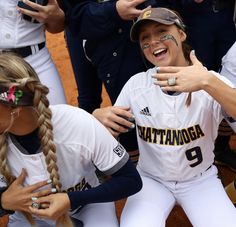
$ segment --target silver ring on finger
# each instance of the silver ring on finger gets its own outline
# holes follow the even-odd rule
[[[41,208],[40,207],[40,203],[34,202],[32,202],[31,207],[37,209]]]
[[[172,78],[168,78],[167,81],[168,86],[172,86],[176,85],[176,77],[170,77]]]

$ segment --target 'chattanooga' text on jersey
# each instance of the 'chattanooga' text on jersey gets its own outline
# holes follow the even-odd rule
[[[198,124],[196,125],[182,129],[160,129],[148,127],[140,126],[138,124],[138,133],[140,138],[149,143],[154,143],[162,145],[174,145],[172,146],[187,144],[194,140],[195,140],[204,136],[204,134],[200,126]]]

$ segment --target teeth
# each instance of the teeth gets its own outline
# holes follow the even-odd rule
[[[155,55],[156,55],[160,53],[166,49],[164,48],[157,50],[152,53]]]

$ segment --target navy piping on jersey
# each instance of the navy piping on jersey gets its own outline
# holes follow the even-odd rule
[[[115,201],[120,199],[125,198],[141,190],[142,186],[142,180],[135,167],[129,158],[127,153],[120,162],[112,168],[106,171],[105,174],[108,174],[112,176],[111,178],[98,186],[84,191],[75,191],[67,193],[69,197],[72,211],[77,209],[80,207],[90,203],[108,202]],[[17,146],[19,150],[25,154],[34,154],[40,152],[40,144],[38,136],[38,129],[31,133],[23,136],[18,136],[11,134],[10,135],[13,143]]]
[[[135,167],[129,158],[124,166],[119,169],[118,171],[111,175],[111,178],[100,185],[91,189],[83,191],[78,191],[68,192],[69,197],[71,205],[71,210],[76,210],[79,206],[83,206],[90,203],[95,203],[108,202],[115,201],[120,199],[125,198],[141,190],[142,186],[142,181]]]
[[[37,129],[30,133],[26,135],[20,135],[22,136],[11,134],[9,134],[12,141],[15,145],[22,153],[27,154],[35,154],[41,152],[40,146],[40,141],[38,137],[38,127]]]

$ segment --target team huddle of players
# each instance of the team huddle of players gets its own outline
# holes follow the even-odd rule
[[[219,125],[224,118],[232,128],[236,129],[236,84],[229,72],[228,79],[215,71],[207,70],[187,43],[187,31],[183,20],[177,12],[165,7],[153,7],[145,6],[141,9],[136,8],[143,0],[94,2],[90,5],[85,1],[78,4],[53,0],[38,2],[26,0],[17,6],[17,1],[0,1],[0,13],[7,11],[10,19],[3,22],[5,38],[1,41],[0,70],[0,168],[1,175],[0,188],[0,216],[9,215],[8,227],[25,226],[50,227],[54,226],[101,227],[164,227],[169,214],[175,205],[180,204],[193,226],[223,227],[234,227],[236,223],[236,210],[218,177],[218,170],[214,163],[214,148]],[[123,23],[130,23],[127,38],[142,51],[143,56],[149,65],[147,69],[136,72],[125,81],[112,106],[94,109],[93,115],[79,108],[67,105],[59,77],[45,44],[45,30],[56,33],[63,30],[66,22],[69,39],[76,38],[81,41],[84,37],[79,37],[73,29],[81,23],[77,20],[82,15],[99,15],[101,6],[109,6],[113,14],[108,15]],[[122,145],[122,136],[128,134],[130,130],[136,136],[139,158],[136,167],[131,161],[126,144]],[[114,201],[127,198],[120,220],[117,220]],[[69,21],[65,21],[65,15],[59,6],[63,7],[70,14]],[[96,57],[91,52],[89,56],[92,62]],[[118,57],[119,53],[112,50],[113,56]],[[122,29],[115,28],[121,36]],[[100,173],[110,176],[104,179]],[[20,24],[13,24],[13,18]],[[9,31],[9,24],[15,28]],[[106,74],[107,81],[112,77]],[[104,40],[109,35],[105,32]],[[193,1],[198,4],[204,1]]]

